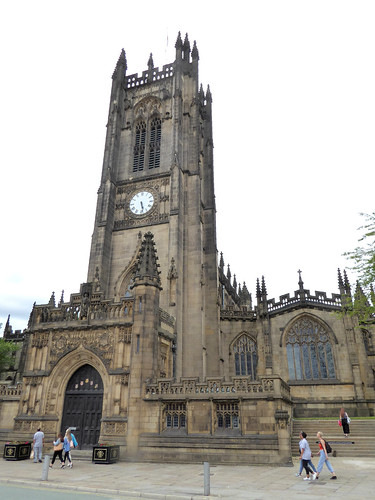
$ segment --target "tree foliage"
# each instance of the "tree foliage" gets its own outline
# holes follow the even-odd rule
[[[0,338],[0,372],[6,370],[9,366],[13,364],[14,359],[13,354],[21,347],[17,343],[13,342]]]
[[[375,283],[375,212],[369,214],[361,213],[361,216],[365,217],[365,224],[358,229],[364,232],[363,236],[357,241],[362,242],[362,245],[357,247],[352,251],[344,253],[344,256],[346,256],[352,264],[351,269],[355,272],[361,285],[366,291],[370,291],[370,286]]]

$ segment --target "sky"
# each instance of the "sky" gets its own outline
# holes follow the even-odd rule
[[[299,268],[306,289],[337,293],[337,269],[350,266],[343,253],[354,249],[361,234],[361,212],[374,212],[375,52],[375,1],[270,0],[221,2],[192,0],[184,4],[167,0],[135,2],[70,0],[60,1],[23,0],[0,3],[1,76],[0,81],[0,323],[5,324],[9,313],[13,330],[26,328],[33,303],[46,304],[54,290],[58,302],[63,289],[66,301],[86,281],[91,237],[93,231],[97,192],[100,180],[111,85],[111,77],[122,48],[127,52],[128,75],[146,70],[150,52],[157,67],[175,61],[175,42],[179,31],[197,43],[199,54],[199,78],[205,91],[209,84],[213,99],[214,160],[217,218],[217,246],[238,282],[245,282],[254,299],[256,279],[264,275],[269,299],[297,290]],[[348,270],[352,283],[356,277]]]

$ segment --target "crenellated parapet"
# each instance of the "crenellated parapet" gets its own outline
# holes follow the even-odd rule
[[[286,294],[279,297],[279,302],[274,299],[267,300],[267,310],[270,315],[282,313],[299,307],[314,308],[319,308],[329,310],[341,310],[341,296],[338,294],[332,294],[331,298],[327,296],[326,292],[315,291],[315,294],[311,294],[310,290],[304,289],[302,294],[300,290],[294,292],[294,296],[290,296],[290,294]]]
[[[126,76],[125,81],[125,87],[128,89],[145,85],[152,82],[158,82],[170,78],[174,75],[174,63],[164,65],[160,71],[158,67],[154,68],[150,68],[142,72],[142,73],[139,77],[137,73]]]

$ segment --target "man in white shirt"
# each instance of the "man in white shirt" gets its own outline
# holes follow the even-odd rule
[[[34,463],[40,462],[41,464],[42,460],[42,451],[44,443],[44,434],[41,430],[41,428],[38,428],[36,433],[34,435],[33,441],[34,459]]]
[[[303,467],[305,468],[306,474],[306,478],[303,479],[308,481],[311,480],[310,476],[310,472],[312,475],[313,473],[313,479],[315,479],[315,475],[311,469],[310,468],[308,464],[311,459],[311,450],[309,446],[309,444],[306,439],[307,435],[306,433],[301,431],[300,433],[300,437],[301,439],[299,443],[300,453],[300,458],[302,461]]]

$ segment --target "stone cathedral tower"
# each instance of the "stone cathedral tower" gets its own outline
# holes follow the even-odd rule
[[[219,358],[217,294],[217,260],[213,171],[213,152],[210,89],[205,93],[199,88],[198,71],[198,52],[195,42],[191,51],[188,37],[183,43],[179,35],[176,44],[176,61],[160,69],[154,67],[151,54],[148,63],[148,69],[140,75],[126,75],[127,65],[124,50],[119,58],[113,77],[102,175],[99,189],[95,225],[92,241],[88,275],[88,282],[94,281],[97,275],[104,296],[108,299],[118,300],[130,290],[140,235],[147,231],[152,232],[159,256],[162,289],[159,306],[175,318],[176,341],[178,346],[175,367],[176,376],[206,376],[208,367],[212,375],[218,375]]]

